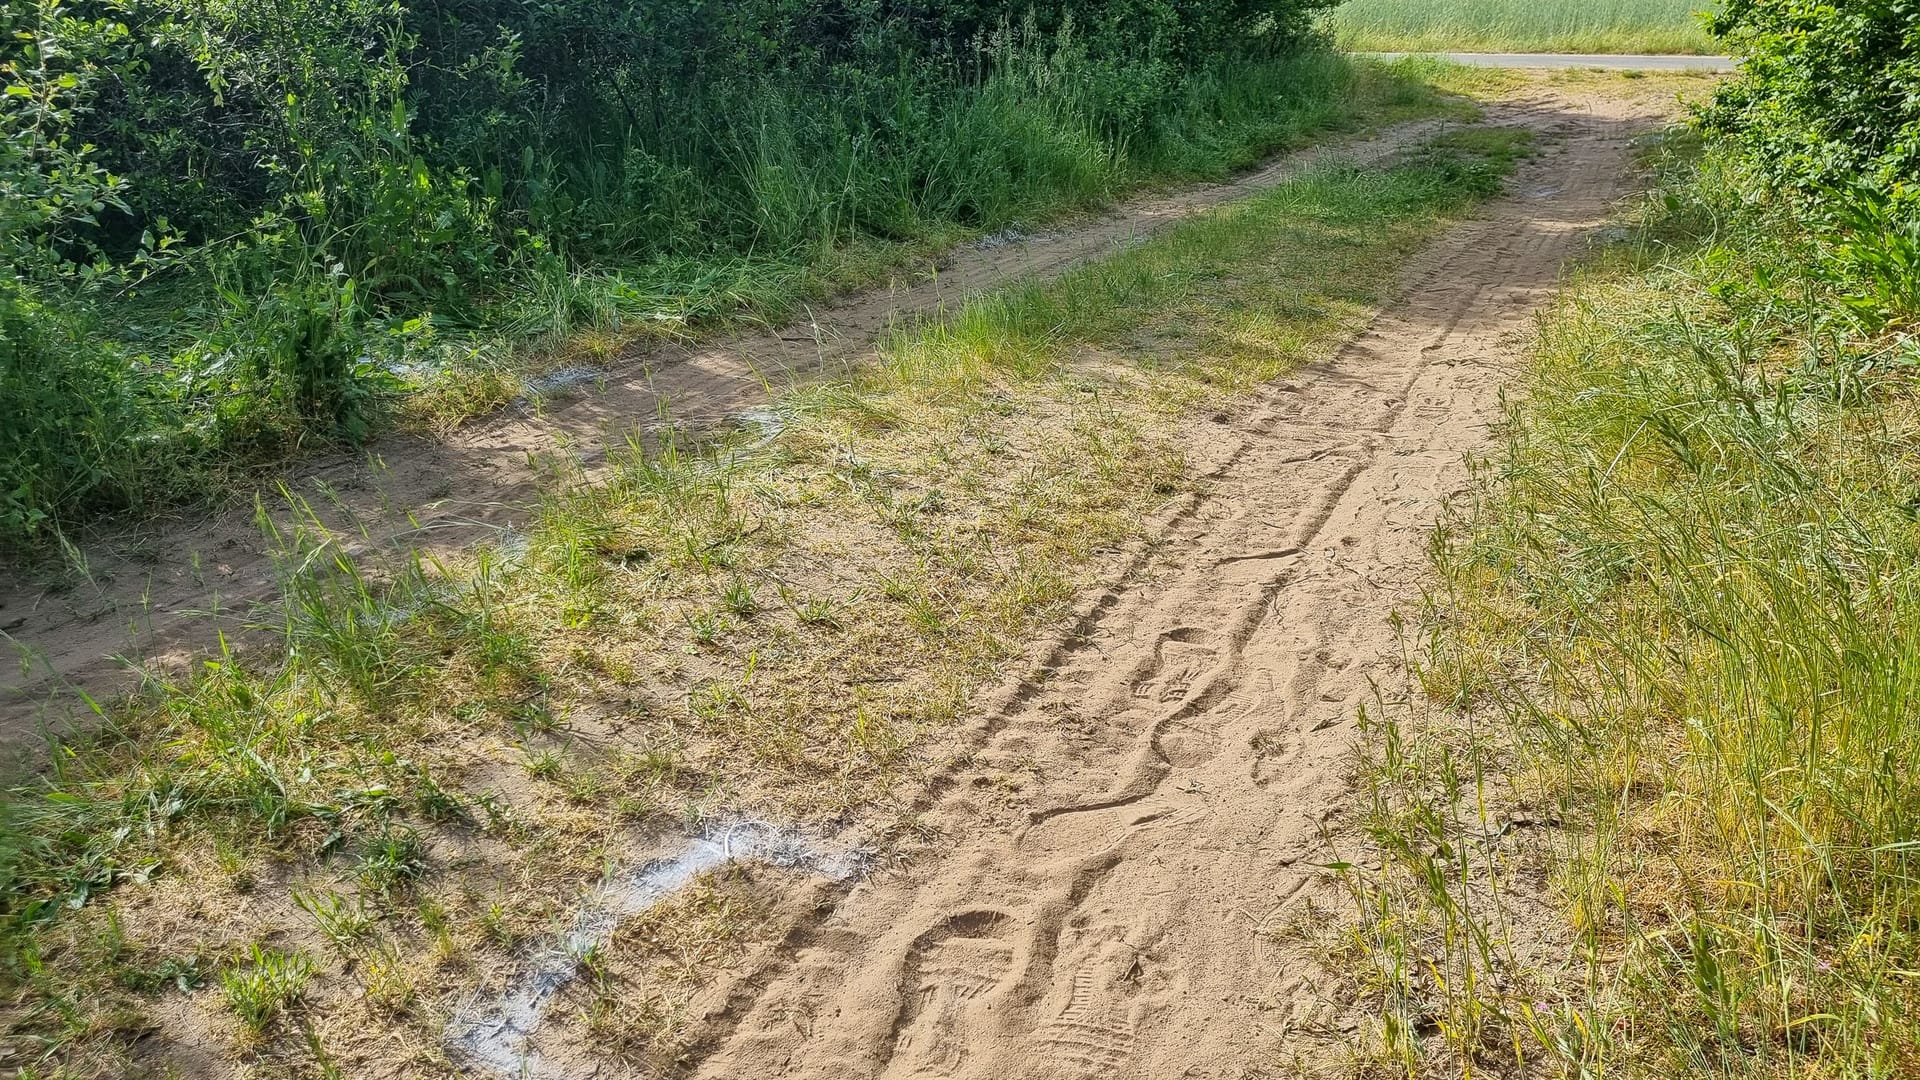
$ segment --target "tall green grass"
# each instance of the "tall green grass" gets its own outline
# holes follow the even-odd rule
[[[1410,52],[1443,52],[1450,51],[1687,54],[1713,53],[1713,41],[1701,26],[1697,13],[1714,6],[1710,0],[1403,0],[1347,0],[1327,17],[1327,24],[1343,47],[1359,50]]]
[[[1671,182],[1632,243],[1584,274],[1548,318],[1506,424],[1506,441],[1481,469],[1470,500],[1439,540],[1420,679],[1445,716],[1426,726],[1391,713],[1372,744],[1373,828],[1398,871],[1384,889],[1360,889],[1382,971],[1435,973],[1383,979],[1396,1057],[1414,1071],[1478,1073],[1477,1062],[1522,1060],[1556,1075],[1900,1078],[1920,1068],[1920,729],[1913,706],[1920,698],[1920,407],[1914,339],[1847,299],[1879,295],[1861,266],[1754,199],[1748,174],[1714,156]],[[1563,912],[1518,922],[1543,884]]]

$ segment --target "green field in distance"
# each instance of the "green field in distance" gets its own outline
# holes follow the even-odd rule
[[[1327,17],[1342,47],[1368,51],[1436,52],[1451,51],[1612,53],[1711,53],[1717,51],[1700,24],[1698,12],[1710,5],[1703,0],[1405,0],[1348,0]]]

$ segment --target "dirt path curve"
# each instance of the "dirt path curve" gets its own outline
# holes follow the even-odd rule
[[[526,521],[543,473],[536,459],[562,450],[577,454],[591,467],[638,426],[715,424],[766,401],[770,385],[861,355],[888,329],[1020,278],[1048,278],[1187,216],[1280,183],[1325,160],[1376,163],[1434,135],[1446,122],[1431,120],[1399,124],[1373,135],[1287,154],[1236,180],[1136,201],[1094,220],[1011,241],[1001,239],[956,250],[934,274],[918,273],[815,311],[789,326],[693,348],[661,347],[629,360],[538,409],[511,409],[440,440],[399,437],[383,440],[368,453],[313,463],[285,482],[360,552],[402,550],[448,551]],[[63,720],[78,701],[63,688],[79,685],[99,696],[133,683],[124,656],[177,667],[215,644],[216,633],[238,634],[252,606],[275,596],[273,559],[254,520],[250,495],[230,513],[168,529],[150,530],[94,545],[85,554],[92,581],[60,590],[0,568],[0,745]]]
[[[1542,96],[1502,111],[1542,133],[1544,153],[1523,166],[1510,194],[1413,261],[1407,296],[1335,358],[1268,389],[1248,412],[1197,432],[1196,453],[1213,458],[1203,494],[1174,518],[1158,555],[1090,605],[1074,636],[992,708],[925,809],[922,823],[941,837],[904,870],[871,879],[794,930],[772,965],[742,976],[714,1006],[696,1075],[711,1078],[813,1077],[828,1080],[938,1076],[1003,1080],[1265,1076],[1313,1033],[1338,1041],[1348,1022],[1317,990],[1305,946],[1277,931],[1318,908],[1342,919],[1345,905],[1315,868],[1322,824],[1345,801],[1354,712],[1393,674],[1399,650],[1389,617],[1416,600],[1431,524],[1467,477],[1462,455],[1483,443],[1514,344],[1570,259],[1631,183],[1629,138],[1652,127],[1664,110],[1592,97]]]

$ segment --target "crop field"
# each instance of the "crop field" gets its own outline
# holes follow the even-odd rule
[[[1709,6],[1706,0],[1399,0],[1347,0],[1327,16],[1327,23],[1343,47],[1359,50],[1401,52],[1533,52],[1659,54],[1698,54],[1716,51],[1696,13]]]

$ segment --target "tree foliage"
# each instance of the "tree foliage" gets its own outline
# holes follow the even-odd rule
[[[769,0],[80,0],[63,6],[38,0],[38,10],[14,16],[14,34],[37,17],[37,43],[16,37],[15,64],[54,64],[62,77],[83,80],[63,128],[106,168],[133,181],[126,206],[99,225],[101,241],[122,244],[163,220],[196,240],[210,239],[270,210],[342,231],[349,265],[387,284],[427,289],[487,269],[492,255],[479,247],[448,256],[454,233],[489,232],[502,243],[528,224],[551,240],[592,244],[571,212],[596,182],[655,183],[679,169],[709,177],[769,96],[834,103],[875,141],[897,138],[898,94],[979,78],[1009,58],[1013,43],[1065,45],[1108,98],[1097,119],[1116,134],[1139,127],[1182,72],[1214,56],[1290,46],[1306,31],[1305,14],[1330,0]]]

